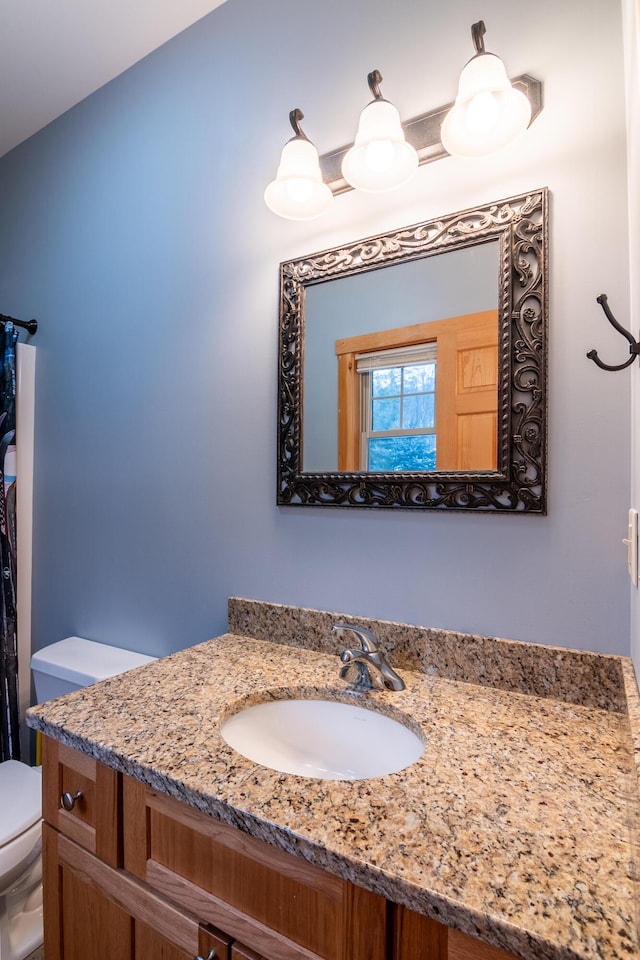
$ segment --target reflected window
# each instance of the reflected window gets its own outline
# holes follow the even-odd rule
[[[436,343],[402,349],[382,350],[356,355],[356,371],[360,375],[361,393],[361,441],[360,454],[361,468],[369,471],[386,472],[435,470],[436,464]]]

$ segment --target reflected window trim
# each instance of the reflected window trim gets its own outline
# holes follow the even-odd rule
[[[435,444],[437,433],[437,409],[435,401],[437,382],[437,342],[430,342],[413,347],[385,349],[356,355],[356,372],[360,378],[361,386],[361,417],[360,468],[366,471],[378,470],[370,466],[370,441],[385,439],[391,441],[409,437],[432,436]],[[406,427],[405,402],[417,397],[432,397],[432,426]],[[390,399],[399,399],[399,421],[397,425],[385,430],[375,429],[374,405],[378,402]],[[433,390],[405,390],[405,368],[425,365],[433,365]],[[374,389],[374,372],[388,369],[401,369],[401,379],[399,393],[387,396],[376,396]],[[416,469],[415,462],[413,467],[405,467],[410,471]],[[401,468],[394,468],[397,472]]]

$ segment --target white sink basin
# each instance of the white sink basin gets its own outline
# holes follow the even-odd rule
[[[342,702],[323,700],[300,699],[271,701],[252,706],[230,716],[221,726],[222,737],[232,747],[245,757],[264,766],[281,772],[315,778],[337,780],[355,780],[382,776],[402,770],[416,761],[423,754],[424,742],[404,724],[378,712]]]

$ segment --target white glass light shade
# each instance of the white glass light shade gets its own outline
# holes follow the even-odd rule
[[[333,198],[330,188],[323,182],[319,164],[318,152],[313,144],[304,137],[294,137],[286,143],[283,149],[276,177],[265,189],[264,198],[267,205],[274,213],[284,218],[296,220],[312,219],[322,214],[329,206]]]
[[[531,119],[531,106],[526,96],[511,85],[503,63],[499,57],[489,53],[482,53],[470,60],[462,71],[455,104],[443,121],[441,131],[442,144],[451,155],[479,156],[493,152],[505,146],[526,129]]]
[[[376,99],[366,106],[361,115],[354,145],[345,155],[342,165],[342,173],[345,179],[352,187],[367,192],[381,192],[395,189],[405,183],[412,177],[418,166],[418,157],[413,147],[406,142],[397,109],[389,102],[383,99]]]

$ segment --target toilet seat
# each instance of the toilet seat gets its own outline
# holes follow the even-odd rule
[[[40,856],[42,829],[41,822],[38,821],[9,843],[0,846],[0,897],[9,889],[15,889],[17,884],[24,875],[28,879],[29,869]]]
[[[2,815],[0,822],[0,850],[40,821],[41,816],[41,800],[42,784],[40,768],[33,768],[13,759],[0,763],[0,808]]]
[[[42,861],[41,854],[42,838],[41,799],[42,781],[40,768],[31,768],[17,761],[10,760],[0,764],[0,960],[23,960],[42,943]]]

